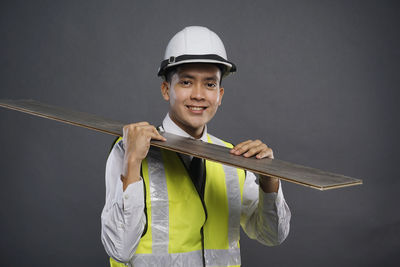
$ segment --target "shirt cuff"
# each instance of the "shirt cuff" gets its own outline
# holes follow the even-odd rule
[[[118,179],[117,185],[114,198],[114,202],[115,204],[116,202],[120,209],[125,210],[123,211],[128,211],[134,207],[143,206],[144,204],[144,199],[143,178],[139,181],[129,184],[125,190],[124,192],[123,189],[123,185],[122,180]]]

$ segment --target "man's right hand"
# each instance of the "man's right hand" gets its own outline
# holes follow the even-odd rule
[[[125,190],[129,184],[136,182],[140,180],[140,169],[142,161],[147,155],[150,147],[150,140],[153,139],[163,141],[167,141],[164,137],[159,134],[155,127],[147,122],[141,122],[137,123],[131,124],[123,126],[123,142],[125,150],[123,172],[121,176],[121,179],[123,183],[123,190]]]

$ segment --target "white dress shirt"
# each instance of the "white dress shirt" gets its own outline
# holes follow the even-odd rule
[[[120,142],[114,146],[108,158],[106,166],[106,202],[101,217],[102,227],[101,238],[107,254],[118,261],[125,262],[129,262],[136,250],[143,232],[146,222],[146,218],[144,212],[144,192],[142,180],[131,184],[123,192],[123,185],[120,177],[123,169],[124,149]],[[247,171],[243,189],[240,224],[245,232],[249,237],[269,246],[277,245],[283,242],[287,236],[289,232],[291,214],[288,206],[284,198],[280,181],[279,184],[279,189],[277,193],[264,193],[256,182],[257,178],[252,172]],[[168,113],[163,121],[161,130],[170,133],[185,137],[192,137],[174,123]],[[206,126],[200,139],[207,143],[207,128]],[[188,166],[191,160],[191,156],[183,156],[184,163]]]

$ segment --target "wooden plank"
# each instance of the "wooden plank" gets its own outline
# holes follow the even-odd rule
[[[228,148],[203,142],[198,140],[182,137],[167,133],[160,133],[167,138],[166,142],[152,140],[151,145],[173,151],[202,158],[255,172],[262,175],[266,175],[282,179],[286,181],[321,190],[338,188],[362,184],[362,180],[349,177],[291,163],[276,159],[266,159],[246,158],[230,154]],[[117,136],[122,136],[122,128],[126,123],[121,122],[86,113],[74,111],[63,108],[42,103],[32,100],[6,100],[0,100],[0,106],[7,108],[58,121],[98,131]]]

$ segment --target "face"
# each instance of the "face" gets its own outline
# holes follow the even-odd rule
[[[203,64],[184,64],[178,67],[176,72],[171,78],[170,83],[164,81],[161,86],[163,98],[170,103],[170,108],[169,113],[172,120],[180,127],[193,137],[197,138],[201,137],[205,124],[211,120],[215,114],[222,100],[224,89],[220,87],[221,73],[218,67],[212,64]]]

